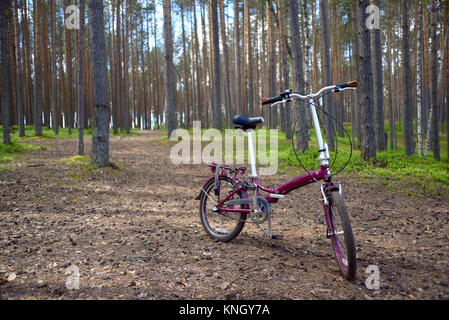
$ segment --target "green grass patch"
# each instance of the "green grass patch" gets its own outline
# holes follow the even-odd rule
[[[61,161],[62,162],[67,165],[70,166],[76,167],[89,165],[91,163],[91,159],[89,156],[85,156],[77,155],[76,156],[72,156],[67,158],[62,158]]]
[[[10,162],[18,158],[23,152],[33,150],[39,149],[39,147],[27,144],[22,144],[12,140],[10,144],[6,145],[2,144],[0,144],[0,163]]]
[[[60,159],[60,161],[67,166],[73,168],[68,171],[69,177],[73,180],[77,180],[89,175],[94,171],[100,168],[92,163],[90,156],[84,155],[85,156],[77,155],[69,157]]]
[[[20,138],[19,134],[19,130],[18,126],[11,126],[10,128],[11,140],[24,141],[30,140],[53,139],[69,139],[78,137],[78,131],[76,128],[72,130],[70,135],[68,128],[59,128],[57,136],[52,128],[42,127],[42,136],[37,136],[34,130],[34,126],[30,125],[25,127],[25,136]],[[120,131],[116,134],[113,134],[113,130],[110,130],[110,137],[129,136],[141,136],[137,131],[132,131],[128,134],[124,131]],[[92,128],[85,128],[84,131],[84,138],[91,138],[93,130]],[[2,130],[2,126],[0,126],[0,131]]]
[[[25,137],[19,137],[19,126],[10,126],[10,133],[11,143],[7,145],[0,144],[0,163],[10,162],[15,160],[24,152],[32,150],[37,150],[45,147],[41,146],[35,146],[23,142],[27,142],[36,140],[59,139],[66,139],[77,138],[78,134],[77,129],[73,129],[70,135],[68,128],[60,128],[57,136],[52,129],[45,127],[42,128],[42,136],[37,136],[33,126],[25,126]],[[111,129],[111,137],[128,136],[141,136],[137,131],[132,131],[128,134],[124,131],[120,131],[114,135]],[[92,128],[88,128],[84,130],[84,138],[87,139],[92,137]],[[0,126],[0,133],[4,129]],[[78,161],[79,159],[71,160]]]

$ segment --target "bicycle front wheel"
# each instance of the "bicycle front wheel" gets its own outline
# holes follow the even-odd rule
[[[218,183],[218,194],[215,193],[215,181],[211,180],[204,188],[200,200],[200,219],[205,230],[212,239],[223,242],[229,242],[238,236],[242,230],[246,222],[247,214],[230,212],[217,212],[215,206],[221,201],[238,188],[237,183],[228,177],[220,177]],[[236,200],[241,198],[242,194],[239,192],[233,195],[229,200]],[[226,208],[233,208],[237,206],[229,206]]]
[[[329,235],[336,258],[341,272],[345,279],[352,281],[356,275],[356,252],[353,233],[347,208],[341,196],[338,191],[333,191],[328,196],[328,214],[329,218],[328,227]]]

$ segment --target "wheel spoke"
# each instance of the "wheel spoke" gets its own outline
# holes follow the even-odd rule
[[[217,209],[220,199],[224,199],[230,195],[237,187],[236,183],[227,177],[220,177],[219,184],[220,186],[218,195],[215,194],[215,182],[212,181],[202,189],[205,195],[201,199],[200,215],[203,226],[208,234],[214,239],[221,241],[230,241],[238,235],[243,227],[247,216],[240,213],[225,212],[221,212]],[[232,195],[229,200],[236,200],[241,198],[241,193],[237,193]],[[229,206],[229,208],[234,208],[234,206]]]

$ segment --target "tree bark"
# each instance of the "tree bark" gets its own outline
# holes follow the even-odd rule
[[[437,7],[436,0],[431,0],[431,67],[431,106],[432,120],[431,124],[432,128],[431,138],[433,155],[434,159],[440,161],[440,152],[439,129],[438,117],[439,113],[438,92],[438,59],[437,36]]]
[[[423,114],[422,107],[423,93],[422,72],[423,60],[422,62],[423,46],[422,42],[423,14],[422,5],[421,1],[418,1],[418,6],[417,45],[417,92],[417,134],[418,150],[418,154],[420,157],[423,156],[423,135],[422,124]]]
[[[2,114],[3,136],[3,144],[10,144],[10,129],[9,125],[10,119],[10,92],[9,67],[8,57],[9,57],[8,47],[7,40],[7,32],[9,21],[10,20],[8,16],[12,10],[9,5],[9,1],[0,1],[0,41],[1,77],[2,99]]]
[[[52,92],[52,122],[53,129],[56,135],[60,134],[59,133],[59,112],[58,101],[57,78],[57,70],[56,61],[57,57],[56,34],[56,1],[52,1],[51,4],[51,46],[52,50],[51,63]]]
[[[285,20],[285,12],[286,8],[285,4],[285,0],[278,0],[277,4],[279,20],[280,53],[282,70],[282,74],[284,89],[289,89],[290,84],[289,81],[289,69],[287,56],[288,52],[287,47],[287,34]],[[283,129],[286,134],[286,139],[292,139],[292,128],[290,104],[284,104],[281,108],[281,130]]]
[[[92,143],[92,162],[101,167],[110,165],[109,156],[109,128],[110,110],[108,105],[107,90],[106,67],[105,57],[106,53],[104,33],[103,14],[103,0],[90,0],[90,7],[92,35],[92,51],[93,73],[94,95],[94,121]]]
[[[387,149],[387,143],[385,139],[384,119],[383,104],[383,78],[382,55],[381,30],[374,28],[371,31],[371,43],[372,57],[374,97],[374,116],[375,128],[376,142],[377,150],[382,151]],[[378,0],[371,0],[369,4],[378,6]]]
[[[221,94],[221,73],[220,58],[219,35],[218,12],[218,7],[217,0],[211,0],[211,6],[210,8],[212,16],[212,24],[213,42],[212,46],[213,50],[213,56],[214,64],[213,62],[214,78],[214,103],[215,107],[214,122],[214,127],[217,129],[222,129],[222,117]]]
[[[299,16],[297,0],[289,0],[289,12],[290,28],[292,37],[291,39],[292,43],[293,71],[295,91],[303,93],[304,89],[304,79],[303,64],[299,23],[298,16]],[[308,149],[309,131],[308,132],[309,126],[308,119],[306,112],[302,112],[305,105],[299,102],[295,102],[295,118],[296,124],[295,129],[296,138],[295,147],[297,151],[304,152]]]
[[[14,0],[14,21],[15,37],[16,59],[16,69],[17,67],[16,76],[16,80],[17,84],[16,88],[17,96],[17,114],[19,130],[19,136],[22,137],[25,135],[24,118],[24,95],[22,94],[23,90],[22,62],[22,57],[20,47],[20,35],[18,7],[24,4],[19,0]]]
[[[276,42],[273,17],[274,15],[270,8],[272,5],[271,0],[267,0],[267,13],[268,41],[268,80],[267,78],[268,86],[268,93],[271,98],[277,95],[276,88],[276,65],[275,61],[276,51]],[[270,129],[275,129],[277,124],[277,116],[278,108],[269,108],[268,115],[269,113],[269,118],[268,125]]]
[[[35,96],[34,94],[35,101],[34,106],[35,104],[35,116],[34,123],[35,131],[37,136],[42,136],[42,116],[41,93],[41,48],[39,38],[40,40],[40,20],[38,24],[38,20],[40,19],[40,14],[39,5],[37,4],[37,0],[33,0],[34,16],[34,37],[35,43],[34,50],[34,54],[35,88]]]
[[[372,95],[373,97],[372,82],[371,53],[370,48],[370,33],[365,24],[366,19],[365,15],[365,11],[369,3],[368,0],[357,0],[358,7],[358,20],[359,54],[360,72],[359,77],[360,81],[359,85],[360,97],[360,111],[361,133],[361,140],[360,144],[361,148],[361,155],[363,159],[372,159],[376,158],[376,149],[373,114],[373,106]]]
[[[394,117],[393,98],[392,62],[392,53],[391,55],[392,49],[391,47],[392,43],[392,28],[391,20],[392,18],[391,5],[388,1],[387,5],[389,25],[387,27],[387,72],[388,104],[389,116],[390,138],[390,150],[397,150],[396,141],[396,130]]]
[[[234,44],[235,74],[236,87],[235,88],[235,105],[236,103],[235,109],[237,114],[242,114],[242,108],[241,85],[241,70],[240,47],[240,30],[239,23],[240,25],[239,17],[240,15],[239,0],[234,0],[234,39],[235,43]]]
[[[67,113],[66,117],[67,121],[66,126],[67,127],[70,135],[72,133],[73,123],[73,87],[72,89],[73,83],[72,58],[71,32],[67,27],[64,28],[65,36],[65,58],[66,64],[67,80],[66,84],[67,88],[67,94],[66,98],[67,108]],[[67,20],[68,15],[65,15],[65,24],[67,25],[68,21]],[[64,0],[65,8],[68,6],[68,1]]]
[[[331,69],[331,65],[329,47],[328,17],[327,4],[327,0],[319,0],[320,10],[320,20],[321,26],[322,44],[322,48],[323,56],[321,60],[322,67],[322,71],[324,74],[324,86],[328,86],[333,84]],[[335,151],[335,134],[334,129],[333,120],[325,116],[326,133],[328,146],[331,151]],[[333,102],[331,95],[327,95],[324,99],[325,109],[331,116],[335,116],[333,111],[334,107]]]
[[[224,63],[223,68],[224,66],[224,76],[225,84],[224,82],[225,96],[226,123],[228,127],[232,127],[231,94],[231,85],[229,65],[229,49],[227,41],[225,17],[224,6],[223,0],[219,0],[220,22],[221,40],[223,48]]]
[[[183,58],[183,72],[184,104],[184,121],[186,130],[190,124],[190,97],[189,80],[189,76],[187,64],[187,60],[186,37],[185,30],[184,15],[185,13],[183,5],[181,1],[180,6],[181,11],[182,31],[182,36]]]
[[[31,58],[30,32],[28,23],[28,19],[27,0],[23,0],[22,17],[22,28],[23,38],[24,56],[24,60],[25,80],[26,84],[25,88],[26,92],[26,105],[25,116],[27,125],[34,124],[34,118],[33,114],[34,110],[34,96],[32,75]]]
[[[171,132],[176,129],[176,122],[174,110],[174,104],[175,102],[174,97],[175,91],[174,93],[173,64],[173,46],[171,14],[171,0],[163,0],[163,6],[164,26],[163,30],[164,38],[164,43],[165,69],[165,77],[166,97],[165,101],[166,117],[166,129],[168,130],[168,134],[170,137]]]
[[[410,66],[409,25],[409,17],[408,2],[407,0],[403,0],[403,18],[402,22],[403,40],[402,46],[403,62],[403,75],[404,97],[403,122],[403,127],[405,148],[405,152],[406,156],[412,155],[415,151],[415,144],[413,136],[412,116],[411,99],[411,72]]]
[[[247,57],[245,57],[246,61],[247,87],[247,101],[246,105],[248,106],[248,113],[250,116],[254,116],[254,97],[253,86],[254,82],[253,69],[253,55],[252,40],[252,36],[253,32],[251,28],[250,13],[250,4],[249,0],[244,0],[244,14],[245,18],[244,19],[246,39],[246,53]]]
[[[83,72],[83,63],[84,65],[83,56],[83,47],[84,25],[84,18],[85,4],[85,0],[79,0],[80,14],[80,27],[78,31],[78,101],[77,109],[78,138],[78,155],[84,155],[84,118],[85,108],[84,103]]]
[[[358,24],[358,10],[357,5],[351,7],[351,16],[353,29],[355,33],[353,37],[352,43],[353,47],[352,50],[355,73],[358,80],[361,74],[360,69],[360,52],[359,45]],[[355,91],[355,97],[354,110],[352,120],[352,125],[353,137],[355,134],[355,138],[357,138],[357,141],[354,141],[356,147],[360,147],[361,141],[361,137],[360,112],[360,103],[361,99],[360,90]]]
[[[120,15],[121,0],[116,0],[116,19],[115,54],[116,75],[115,84],[116,93],[116,98],[115,102],[112,107],[113,129],[113,133],[116,134],[118,133],[119,123],[119,114],[121,107],[122,93],[121,80],[122,76],[121,57],[120,33],[121,27],[121,13]],[[142,68],[144,68],[144,62],[142,58]],[[142,52],[143,55],[143,49]]]
[[[123,126],[127,135],[130,133],[129,105],[129,43],[128,45],[130,22],[128,21],[129,17],[129,1],[125,0],[125,5],[124,3],[125,11],[125,35],[123,38],[123,50],[124,72],[124,107],[123,114],[124,112],[123,122]],[[150,130],[151,128],[151,111],[150,114]]]

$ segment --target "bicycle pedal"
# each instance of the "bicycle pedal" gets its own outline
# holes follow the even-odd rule
[[[276,235],[272,235],[271,239],[274,240],[284,240],[285,236],[284,238],[284,235],[280,235],[274,234]]]
[[[245,191],[249,190],[249,191],[253,190],[257,190],[257,185],[254,184],[250,182],[244,181],[241,185]]]

